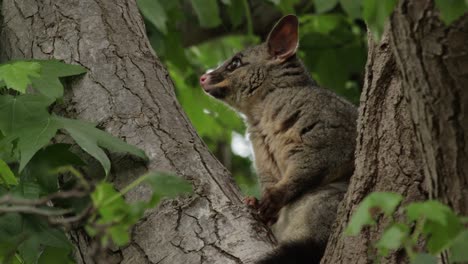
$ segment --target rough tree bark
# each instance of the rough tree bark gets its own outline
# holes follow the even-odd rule
[[[399,68],[402,73],[405,96],[410,106],[413,126],[416,132],[418,147],[422,153],[424,174],[426,178],[430,198],[436,198],[451,206],[460,213],[468,215],[468,73],[468,18],[467,14],[448,27],[443,24],[434,10],[434,3],[430,1],[401,1],[391,21],[392,47]]]
[[[385,35],[379,45],[375,44],[369,36],[369,48],[364,87],[361,96],[358,125],[358,133],[356,155],[356,168],[348,191],[338,215],[337,225],[328,245],[322,263],[372,263],[372,256],[369,252],[372,242],[376,240],[381,233],[384,223],[379,222],[376,229],[366,229],[359,235],[355,237],[344,237],[343,233],[348,223],[352,213],[365,196],[374,191],[391,191],[403,194],[408,201],[425,199],[424,178],[421,168],[421,160],[419,151],[415,145],[415,132],[412,127],[408,105],[404,97],[401,76],[398,71],[389,43],[388,35]],[[394,255],[389,258],[389,262],[400,263],[405,256]]]
[[[89,73],[73,82],[66,95],[67,115],[96,122],[107,131],[145,150],[150,158],[149,164],[141,164],[129,158],[114,157],[112,174],[118,187],[124,186],[148,170],[171,171],[192,181],[195,188],[195,194],[189,198],[167,201],[151,212],[134,228],[132,242],[127,247],[110,252],[109,263],[250,263],[272,247],[266,229],[255,221],[242,204],[241,195],[229,174],[207,149],[196,133],[176,100],[172,83],[167,72],[152,50],[145,34],[145,27],[134,1],[122,0],[3,0],[1,9],[0,61],[29,58],[44,59],[54,58],[83,65]],[[77,258],[80,263],[92,263],[88,256],[90,242],[79,232],[74,237],[78,250]],[[129,200],[145,199],[150,191],[142,186],[127,195]]]
[[[335,230],[322,263],[372,263],[372,241],[376,241],[385,224],[381,220],[375,229],[366,230],[356,237],[343,237],[342,233],[358,203],[371,191],[394,191],[406,196],[405,202],[430,198],[439,199],[451,206],[459,213],[468,215],[468,148],[466,143],[468,138],[468,91],[466,87],[468,79],[468,14],[447,27],[441,22],[432,0],[420,1],[401,0],[391,18],[389,27],[379,45],[369,41],[369,56],[366,71],[366,78],[361,100],[356,157],[356,170],[337,221]],[[400,250],[388,257],[384,263],[402,263],[407,259]]]

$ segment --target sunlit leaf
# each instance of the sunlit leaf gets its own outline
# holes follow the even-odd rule
[[[437,201],[429,200],[431,201],[417,202],[413,203],[407,206],[406,211],[409,220],[414,221],[418,219],[424,219],[423,233],[428,237],[427,248],[430,254],[435,254],[439,253],[448,247],[462,229],[463,226],[460,220],[452,210],[447,206]]]
[[[374,192],[369,195],[361,202],[356,210],[352,216],[347,228],[345,232],[348,235],[357,235],[365,225],[371,225],[375,224],[375,218],[378,214],[382,213],[387,216],[393,214],[395,210],[403,198],[400,194],[395,193],[383,192]]]
[[[424,218],[440,224],[442,225],[446,225],[448,220],[449,214],[453,214],[449,207],[439,202],[434,200],[429,200],[431,201],[415,202],[409,204],[406,208],[407,216],[410,221],[415,221],[421,218]]]
[[[0,184],[4,185],[7,187],[11,185],[17,185],[18,183],[18,181],[13,173],[9,167],[4,161],[0,159]]]
[[[41,66],[38,62],[17,61],[19,62],[14,62],[0,65],[0,79],[5,83],[7,87],[15,90],[22,93],[26,93],[26,89],[31,83],[31,77],[40,77]]]
[[[378,248],[380,253],[384,256],[388,254],[390,250],[395,250],[401,247],[405,239],[409,233],[409,227],[404,224],[395,223],[388,227],[383,233],[380,239],[375,244],[376,248]]]

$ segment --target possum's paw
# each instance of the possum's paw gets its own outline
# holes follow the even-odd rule
[[[270,225],[277,221],[278,214],[279,211],[283,205],[283,196],[281,192],[275,191],[275,189],[267,189],[264,193],[258,207],[259,211],[260,214],[265,223],[267,223]]]
[[[244,198],[244,203],[249,207],[256,210],[258,209],[259,202],[257,198],[253,196],[247,196],[245,197]]]

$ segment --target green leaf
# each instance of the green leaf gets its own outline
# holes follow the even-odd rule
[[[415,221],[421,218],[424,218],[443,225],[447,225],[447,220],[448,214],[451,214],[451,209],[447,206],[443,204],[438,201],[432,200],[427,201],[419,202],[414,202],[406,206],[406,211],[409,221]]]
[[[129,226],[125,225],[116,225],[109,228],[109,232],[114,243],[119,246],[123,246],[130,242],[130,237]]]
[[[348,235],[356,235],[360,232],[363,227],[367,225],[371,225],[375,224],[374,218],[378,213],[383,212],[387,216],[392,215],[399,204],[403,198],[400,194],[387,192],[374,192],[367,196],[360,204],[353,215],[347,228],[345,232],[347,236]]]
[[[314,2],[317,14],[318,13],[324,13],[331,10],[338,4],[338,0],[315,0]]]
[[[307,15],[301,16],[300,20],[301,24],[301,34],[306,35],[304,34],[311,33],[316,33],[329,34],[340,27],[349,27],[348,23],[343,15],[329,14],[324,14],[320,15]],[[311,43],[314,44],[324,44],[322,43]]]
[[[18,182],[15,176],[9,167],[4,161],[0,159],[0,184],[2,184],[6,186],[7,187],[11,185],[17,185],[18,183]]]
[[[0,65],[0,80],[3,80],[7,87],[15,90],[25,94],[27,86],[31,84],[30,77],[39,77],[40,75],[41,66],[38,62],[17,61],[19,62],[14,62]]]
[[[16,253],[16,246],[18,246],[14,243],[0,243],[0,263],[5,264],[24,264],[24,260],[17,254]]]
[[[97,185],[95,190],[91,195],[93,202],[99,213],[99,218],[96,222],[103,225],[108,224],[113,224],[106,230],[113,242],[118,246],[122,246],[128,243],[129,239],[129,230],[138,220],[143,214],[145,207],[137,206],[138,212],[131,205],[127,204],[119,192],[115,190],[110,183],[102,182]],[[95,229],[88,225],[86,231],[87,230],[88,234],[93,235]],[[108,243],[104,240],[104,244]]]
[[[340,0],[340,2],[341,6],[348,15],[350,18],[354,19],[361,18],[362,14],[361,6],[362,4],[362,0]]]
[[[384,256],[388,255],[390,250],[395,250],[401,247],[404,241],[409,235],[409,228],[407,225],[399,223],[394,223],[386,229],[379,240],[375,245],[378,250],[379,250],[380,254]]]
[[[38,150],[47,145],[50,141],[56,134],[60,126],[58,122],[53,118],[49,117],[45,119],[30,120],[32,121],[26,126],[22,128],[18,135],[19,137],[18,148],[20,152],[20,164],[19,171],[22,171],[26,165],[31,159]]]
[[[379,41],[384,29],[384,27],[397,2],[397,0],[383,0],[379,1],[371,0],[363,0],[363,17],[369,27],[371,31],[374,35],[376,41]]]
[[[459,234],[453,242],[452,246],[450,248],[451,257],[450,255],[451,262],[452,261],[456,263],[464,263],[468,262],[468,230],[465,230]]]
[[[24,129],[31,120],[42,120],[47,118],[50,116],[46,108],[55,101],[54,100],[44,96],[38,95],[27,94],[14,97],[10,95],[0,95],[0,130],[6,136],[19,133],[20,128]]]
[[[32,264],[36,263],[40,255],[41,251],[41,245],[38,239],[34,237],[32,239],[28,239],[19,245],[17,250],[20,256],[24,261],[24,262],[28,264]]]
[[[41,67],[41,71],[40,76],[32,78],[32,86],[37,90],[48,97],[53,98],[59,98],[63,96],[64,88],[59,78],[64,77],[82,74],[86,73],[86,69],[81,66],[68,64],[55,60],[39,60],[34,62],[40,63]]]
[[[45,96],[39,95],[26,94],[14,97],[9,95],[4,95],[0,96],[0,129],[7,137],[9,141],[18,139],[18,149],[20,153],[20,166],[19,170],[21,171],[31,158],[39,149],[48,144],[55,135],[57,131],[58,127],[57,123],[51,117],[47,110],[47,108],[54,100]]]
[[[317,54],[317,63],[315,71],[316,75],[314,75],[316,81],[324,87],[336,90],[343,89],[348,78],[346,68],[342,66],[342,62],[336,51],[329,49],[323,51],[319,54]],[[335,69],[332,71],[329,69]]]
[[[177,196],[183,193],[192,193],[192,185],[186,180],[178,176],[160,173],[151,173],[144,176],[147,180],[147,182],[152,186],[153,192],[152,206],[156,205],[162,197],[172,198]]]
[[[23,175],[27,175],[31,179],[37,179],[38,184],[48,193],[57,192],[58,190],[58,178],[57,169],[66,166],[81,166],[85,164],[77,155],[69,151],[70,145],[66,144],[52,144],[36,153],[23,171]]]
[[[446,25],[448,25],[452,23],[452,22],[456,20],[468,11],[468,4],[466,0],[435,0],[436,7],[439,9],[441,18]]]
[[[452,242],[462,229],[463,226],[460,220],[452,210],[447,206],[437,201],[430,200],[432,201],[416,202],[407,206],[406,210],[409,221],[415,221],[418,219],[424,219],[423,234],[429,237],[427,243],[427,248],[430,254],[437,254],[446,249]]]
[[[40,197],[41,193],[41,188],[36,182],[31,179],[21,179],[15,191],[17,191],[16,193],[20,196],[24,198],[31,199],[36,199]]]
[[[68,250],[64,250],[63,248],[51,247],[46,247],[43,251],[39,258],[38,263],[39,264],[68,264],[75,263],[70,257],[70,253],[72,253]]]
[[[68,239],[62,230],[50,227],[46,221],[36,216],[23,217],[21,235],[23,238],[22,243],[18,246],[18,251],[26,263],[36,263],[40,257],[43,248],[47,246],[59,248],[66,252],[71,253],[72,247]]]
[[[235,28],[240,25],[243,21],[245,17],[245,10],[244,1],[241,1],[237,0],[230,3],[227,8],[227,11],[229,15],[232,24],[234,28]]]
[[[14,243],[15,241],[18,237],[22,230],[22,216],[17,213],[8,213],[10,214],[6,214],[0,215],[0,243]]]
[[[107,176],[110,170],[110,162],[106,154],[101,148],[102,147],[114,152],[126,152],[146,160],[147,158],[146,154],[140,149],[134,146],[130,145],[119,139],[112,136],[104,131],[95,128],[93,124],[87,122],[59,117],[54,118],[60,123],[61,127],[66,130],[81,148],[99,161],[103,167]]]
[[[415,257],[411,262],[411,264],[438,264],[437,257],[436,257],[426,253],[420,253],[415,256]]]
[[[111,184],[106,182],[102,182],[97,185],[91,196],[93,203],[97,209],[99,216],[96,223],[103,225],[110,225],[106,232],[102,243],[106,244],[109,236],[117,246],[122,246],[128,243],[130,238],[130,228],[142,217],[145,210],[155,205],[163,197],[173,197],[183,192],[187,192],[191,191],[191,185],[186,181],[178,177],[165,174],[160,174],[152,173],[140,177],[125,188],[121,193],[115,190]],[[139,184],[143,181],[147,181],[153,188],[152,199],[148,202],[138,202],[130,205],[126,203],[122,195]],[[96,232],[92,225],[86,225],[86,229],[89,235],[93,236]]]
[[[165,34],[167,34],[168,33],[166,24],[168,19],[166,12],[159,0],[137,0],[137,4],[144,17],[149,21],[161,32]]]
[[[118,191],[113,188],[112,184],[105,182],[101,182],[96,186],[95,190],[91,195],[92,200],[94,205],[99,211],[103,219],[111,221],[119,214],[119,210],[127,208],[125,201]]]
[[[7,163],[13,163],[19,161],[19,153],[16,147],[16,143],[17,135],[13,134],[10,134],[10,135],[6,137],[2,135],[1,130],[0,132],[0,159],[4,160]]]
[[[197,15],[199,22],[202,27],[209,28],[215,27],[221,24],[221,21],[219,13],[218,4],[216,0],[191,0],[192,5]]]

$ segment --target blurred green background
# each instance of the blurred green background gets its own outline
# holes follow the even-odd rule
[[[144,16],[148,35],[151,43],[157,54],[168,69],[175,84],[178,99],[201,137],[215,155],[232,173],[245,195],[259,196],[259,191],[252,162],[252,153],[245,130],[245,126],[239,115],[221,103],[205,95],[199,85],[197,78],[207,70],[215,68],[235,53],[250,45],[255,45],[265,39],[272,26],[282,15],[293,13],[300,18],[300,47],[298,53],[310,71],[314,79],[323,87],[334,91],[358,105],[367,53],[367,39],[365,25],[361,19],[362,7],[357,0],[318,0],[312,1],[290,0],[173,0],[137,0],[138,5]]]

